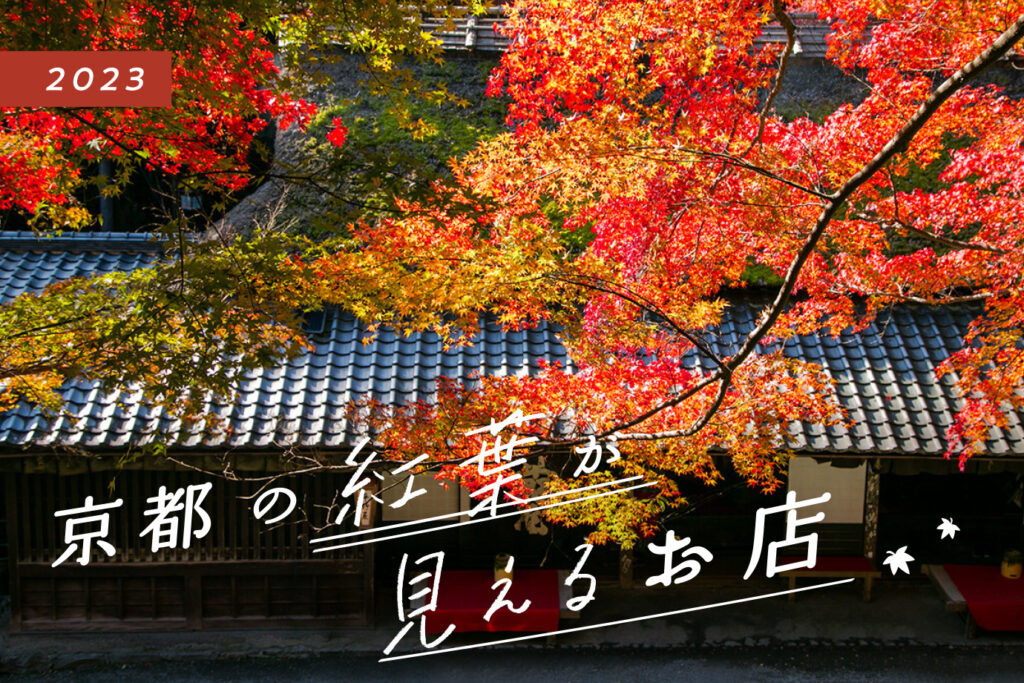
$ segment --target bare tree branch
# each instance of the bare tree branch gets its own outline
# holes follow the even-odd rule
[[[787,41],[781,56],[774,85],[766,100],[759,117],[758,131],[745,152],[739,156],[745,156],[755,145],[760,143],[762,138],[767,116],[781,89],[790,56],[793,52],[796,40],[796,27],[784,9],[782,0],[773,0],[773,15],[786,31]]]
[[[1001,255],[1005,255],[1009,253],[1007,250],[981,243],[967,242],[926,231],[899,220],[889,221],[887,225],[895,226],[907,232],[923,239],[955,249],[981,251]]]
[[[833,195],[811,188],[781,176],[774,172],[752,163],[736,155],[726,153],[680,146],[672,146],[671,151],[677,151],[694,156],[720,160],[737,167],[745,169],[813,196],[829,201]],[[635,146],[626,149],[630,151],[652,150],[656,148]]]

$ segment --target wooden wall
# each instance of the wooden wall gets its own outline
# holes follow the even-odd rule
[[[0,473],[0,596],[10,596],[9,566],[10,558],[7,537],[7,514],[5,476],[11,476]]]
[[[270,529],[251,515],[250,502],[239,497],[255,492],[253,483],[232,482],[183,471],[122,471],[61,476],[54,474],[6,474],[6,505],[11,553],[12,630],[93,629],[193,629],[221,627],[301,625],[354,626],[370,624],[373,598],[373,550],[363,548],[313,555],[308,540],[318,535],[339,533],[344,528],[326,525],[326,510],[348,478],[323,474],[280,482],[298,495],[300,510]],[[139,534],[153,518],[142,514],[161,485],[171,489],[212,480],[214,487],[202,506],[211,517],[212,529],[204,539],[192,541],[192,548],[151,552],[151,539]],[[54,511],[82,506],[90,494],[98,504],[122,498],[125,504],[111,511],[109,541],[117,550],[111,558],[94,546],[87,566],[76,563],[77,553],[58,567],[50,566],[64,550],[64,518],[54,518]]]

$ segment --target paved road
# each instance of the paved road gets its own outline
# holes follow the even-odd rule
[[[527,649],[495,652],[477,651],[380,664],[373,657],[337,655],[299,659],[257,659],[153,663],[148,665],[87,666],[45,674],[12,676],[11,681],[86,681],[99,683],[120,681],[285,681],[295,683],[310,681],[432,681],[436,680],[573,682],[578,681],[698,681],[705,683],[743,681],[907,681],[1020,681],[1024,647],[935,647],[880,645],[867,647],[805,647],[751,648],[747,647],[676,650],[581,650]]]

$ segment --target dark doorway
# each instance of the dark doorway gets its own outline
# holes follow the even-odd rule
[[[1022,514],[1019,504],[1021,476],[1013,473],[985,474],[953,474],[942,475],[922,474],[909,476],[881,475],[879,534],[879,554],[907,545],[916,560],[923,563],[953,563],[998,564],[1007,549],[1021,548]],[[944,518],[951,518],[960,529],[953,540],[940,538],[941,534],[936,528]]]

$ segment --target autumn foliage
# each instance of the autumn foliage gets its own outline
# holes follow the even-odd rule
[[[597,540],[626,541],[648,530],[661,509],[678,503],[676,477],[720,478],[711,456],[723,453],[750,483],[771,491],[785,467],[787,426],[794,421],[825,423],[843,419],[821,368],[762,351],[765,340],[862,327],[880,310],[901,303],[977,302],[983,309],[964,348],[939,370],[958,374],[965,405],[948,433],[949,456],[963,461],[982,450],[989,427],[1006,425],[1006,409],[1022,407],[1024,192],[1024,103],[978,73],[1017,62],[1012,48],[1024,31],[1024,3],[938,0],[811,2],[696,0],[692,2],[523,0],[511,4],[502,29],[511,44],[490,80],[490,92],[508,99],[508,130],[452,164],[455,188],[434,204],[403,204],[395,217],[344,227],[330,245],[295,242],[279,259],[288,269],[268,291],[294,305],[336,304],[352,310],[370,326],[391,325],[402,331],[434,330],[450,343],[467,342],[487,314],[509,328],[545,323],[561,326],[575,366],[549,367],[536,377],[484,378],[470,386],[441,383],[437,403],[370,411],[385,448],[397,459],[425,451],[453,463],[476,453],[477,441],[439,451],[450,435],[521,409],[550,416],[535,429],[542,446],[567,451],[593,435],[616,438],[623,455],[615,474],[655,477],[660,487],[655,497],[588,504],[560,522],[598,524]],[[72,174],[64,157],[50,160],[38,142],[45,133],[76,150],[96,138],[106,154],[146,154],[147,162],[212,174],[221,160],[207,152],[220,137],[238,143],[252,134],[247,114],[264,113],[301,122],[309,114],[301,99],[262,100],[250,75],[268,69],[258,36],[225,22],[183,81],[204,80],[215,67],[240,80],[233,100],[209,93],[212,111],[175,142],[176,157],[156,141],[159,121],[137,122],[131,112],[19,114],[1,134],[7,151],[0,162],[22,168],[0,199],[15,202],[14,188],[35,187],[39,203],[61,190],[51,174]],[[797,48],[793,16],[830,24],[828,62],[863,85],[863,97],[818,117],[783,115],[774,107]],[[773,288],[758,325],[731,356],[718,357],[706,340],[753,267],[767,268]],[[769,22],[785,28],[788,42],[764,42],[760,37]],[[681,362],[695,354],[703,356],[703,372]],[[344,142],[342,122],[335,122],[331,141]],[[173,115],[178,124],[190,121],[187,108]],[[597,474],[570,483],[578,486],[609,475]],[[550,487],[570,485],[556,476]]]
[[[436,57],[437,43],[418,29],[421,15],[470,11],[440,0],[411,5],[391,3],[189,0],[167,2],[58,0],[43,2],[0,2],[0,47],[15,50],[162,50],[173,52],[172,108],[0,108],[0,217],[6,225],[27,225],[43,236],[78,229],[106,229],[82,199],[90,191],[117,198],[146,172],[163,180],[176,202],[179,193],[206,196],[215,219],[239,192],[259,182],[257,137],[272,124],[283,130],[310,125],[318,111],[305,92],[318,81],[299,51],[278,51],[278,42],[312,47],[352,43],[365,60],[378,90],[403,80],[392,62],[397,54],[422,59]],[[69,378],[98,380],[109,391],[124,389],[179,416],[198,419],[210,392],[229,396],[239,372],[296,355],[306,348],[299,312],[320,304],[301,283],[302,268],[288,266],[293,255],[309,243],[265,233],[237,243],[228,238],[203,242],[190,232],[215,227],[175,210],[156,224],[118,227],[156,232],[171,259],[155,259],[150,269],[61,282],[42,295],[26,295],[0,309],[0,410],[24,400],[53,412],[61,409],[60,385]],[[325,137],[335,148],[344,145],[347,129],[337,117]],[[101,159],[112,172],[97,173]]]
[[[785,81],[796,38],[790,8],[782,2],[534,2],[515,3],[503,28],[511,44],[491,79],[491,93],[509,98],[508,133],[485,142],[456,165],[465,186],[494,206],[485,226],[470,225],[444,241],[445,262],[483,258],[477,251],[511,240],[517,249],[490,256],[488,272],[506,269],[519,289],[474,292],[478,304],[510,326],[541,317],[564,327],[576,368],[548,368],[537,378],[489,379],[437,409],[436,418],[451,415],[455,406],[486,406],[485,413],[543,410],[553,418],[539,433],[547,443],[579,446],[588,434],[616,438],[625,456],[615,471],[657,476],[664,483],[657,500],[596,503],[562,521],[598,523],[597,538],[623,540],[622,520],[641,530],[674,496],[672,476],[719,477],[711,455],[723,452],[750,483],[771,490],[784,464],[786,425],[795,420],[823,423],[842,419],[821,369],[761,352],[763,342],[806,333],[832,334],[866,325],[879,310],[900,303],[978,302],[984,306],[965,347],[938,370],[957,373],[965,404],[948,433],[949,456],[963,461],[983,449],[989,427],[1006,425],[1006,409],[1021,407],[1021,180],[1022,103],[976,73],[1004,59],[1021,34],[1023,6],[1010,3],[903,2],[801,3],[798,9],[832,25],[827,60],[863,84],[864,98],[819,117],[783,116],[772,106]],[[716,357],[706,340],[752,266],[768,267],[777,285],[757,327],[732,356]],[[440,253],[429,241],[407,242],[393,254],[422,264]],[[380,225],[370,247],[382,249],[409,224]],[[758,40],[769,21],[787,28],[787,45]],[[697,353],[706,359],[704,372],[685,371],[680,359]],[[539,258],[526,275],[518,273],[533,249]]]
[[[177,56],[173,71],[174,107],[163,109],[0,110],[4,123],[0,138],[0,162],[5,165],[0,182],[0,210],[15,207],[29,214],[37,226],[82,227],[92,218],[72,195],[77,187],[88,180],[81,171],[87,164],[106,158],[116,160],[122,174],[140,165],[181,176],[186,187],[240,189],[249,182],[245,160],[255,135],[266,126],[269,117],[283,126],[304,125],[313,113],[313,105],[280,89],[274,56],[265,37],[244,26],[243,17],[234,11],[184,2],[143,2],[115,3],[116,7],[59,0],[52,3],[13,3],[3,12],[0,42],[20,49],[107,50],[173,50]],[[117,193],[121,184],[112,179],[105,192]]]

